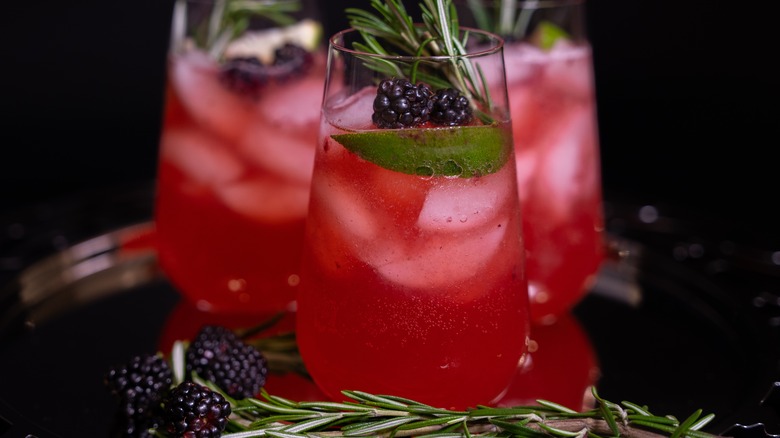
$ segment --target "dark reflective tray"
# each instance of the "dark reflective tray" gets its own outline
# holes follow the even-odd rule
[[[621,203],[607,205],[609,242],[613,257],[605,263],[590,294],[557,325],[536,329],[533,337],[540,342],[540,350],[532,355],[532,370],[520,372],[506,402],[548,398],[578,409],[585,384],[595,384],[601,397],[618,402],[626,400],[648,406],[653,413],[684,418],[699,408],[717,417],[705,430],[715,433],[734,432],[734,426],[763,423],[769,433],[780,433],[775,383],[780,379],[780,271],[772,250],[754,243],[742,247],[739,240],[708,239],[717,232],[666,215],[662,208]],[[33,208],[0,218],[0,373],[0,436],[74,437],[79,436],[108,436],[116,405],[101,381],[108,368],[136,354],[162,349],[176,337],[191,335],[199,323],[216,317],[200,314],[180,301],[176,291],[159,271],[150,240],[152,195],[148,186],[117,194],[97,193]],[[268,378],[270,392],[296,399],[318,398],[317,388],[296,375]]]

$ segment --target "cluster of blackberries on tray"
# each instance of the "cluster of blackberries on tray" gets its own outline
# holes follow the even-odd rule
[[[239,94],[251,97],[256,97],[262,88],[271,81],[281,82],[305,74],[313,64],[313,55],[302,47],[291,43],[287,43],[275,50],[273,62],[269,65],[263,64],[260,59],[253,57],[237,57],[228,59],[222,64],[218,79],[228,88]]]
[[[173,437],[211,438],[220,436],[227,426],[228,418],[232,411],[230,405],[222,395],[196,383],[189,381],[184,381],[169,392],[163,400],[162,404],[164,411],[164,430]]]
[[[266,358],[252,346],[245,343],[230,330],[220,326],[205,326],[200,331],[198,335],[189,346],[186,353],[186,368],[189,373],[195,372],[202,378],[213,382],[229,395],[234,398],[241,399],[254,396],[264,386],[268,369]]]
[[[397,78],[384,80],[379,83],[373,105],[372,121],[379,128],[399,129],[419,126],[429,121],[436,125],[445,126],[455,126],[468,124],[472,119],[472,111],[468,98],[452,87],[438,90],[434,93],[428,85],[423,83],[413,84],[407,79]]]
[[[128,437],[148,437],[147,429],[161,426],[162,417],[160,407],[162,397],[172,384],[172,373],[166,361],[160,355],[141,355],[133,357],[127,364],[110,369],[105,378],[105,382],[111,393],[115,395],[120,403],[115,424],[115,436]]]
[[[203,379],[213,382],[226,394],[235,399],[251,398],[264,386],[268,368],[265,356],[230,330],[220,326],[204,326],[188,346],[185,355],[186,372],[185,381],[174,386],[172,372],[168,363],[162,356],[145,354],[133,357],[127,363],[111,368],[105,376],[105,384],[119,402],[114,437],[152,437],[150,429],[162,431],[173,437],[219,437],[226,427],[231,411],[231,405],[220,393],[194,382],[192,378],[194,374]]]

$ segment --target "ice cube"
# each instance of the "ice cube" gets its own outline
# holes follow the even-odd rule
[[[371,119],[373,112],[373,101],[376,95],[376,88],[372,87],[366,87],[353,94],[346,97],[338,95],[330,97],[325,103],[325,116],[328,122],[337,127],[350,130],[371,129],[375,128]]]
[[[598,168],[597,164],[594,124],[592,114],[587,108],[579,107],[562,114],[558,129],[554,130],[545,140],[544,153],[540,158],[538,187],[549,201],[549,206],[552,213],[562,219],[568,216],[576,198],[583,191],[593,186]]]
[[[593,94],[593,82],[590,49],[584,46],[576,46],[566,42],[562,42],[552,47],[549,55],[550,61],[545,68],[544,75],[545,86],[579,99],[590,100]]]
[[[360,194],[349,188],[344,182],[338,181],[334,176],[320,174],[316,181],[313,181],[311,186],[312,196],[325,211],[321,212],[321,216],[332,218],[328,226],[338,229],[344,240],[354,242],[354,246],[358,247],[376,238],[378,234],[376,222],[377,215],[372,213],[372,207],[364,202]]]
[[[540,48],[528,43],[519,42],[505,45],[504,50],[504,55],[507,84],[522,82],[529,80],[541,72],[541,66],[548,57]]]
[[[238,213],[249,218],[266,223],[281,223],[303,219],[307,213],[309,192],[307,186],[287,184],[271,178],[254,178],[241,180],[220,186],[217,190],[217,195],[229,208]]]
[[[161,159],[167,161],[180,168],[191,180],[210,185],[225,183],[239,178],[244,171],[244,167],[239,158],[232,154],[232,149],[226,143],[211,136],[205,131],[193,129],[187,129],[165,128],[161,136]]]
[[[309,127],[307,131],[297,130],[290,126],[269,124],[258,120],[247,132],[245,137],[241,140],[238,147],[242,155],[252,164],[289,181],[307,185],[310,184],[317,138],[316,125]]]
[[[539,149],[528,149],[530,150],[515,151],[517,173],[518,189],[519,198],[522,200],[527,200],[532,189],[532,183],[534,175],[536,172],[537,163],[539,160]]]
[[[389,280],[407,287],[428,290],[451,288],[476,275],[494,257],[504,237],[508,224],[507,220],[495,221],[479,232],[470,233],[436,234],[416,241],[414,245],[404,246],[402,241],[381,236],[382,242],[375,242],[375,247],[365,253],[368,261],[383,276]]]
[[[273,86],[264,91],[258,103],[258,109],[260,116],[264,121],[281,126],[291,130],[296,129],[304,129],[316,132],[319,123],[324,83],[324,74],[312,74],[299,79],[293,79],[288,83],[277,86]]]
[[[184,55],[176,57],[171,61],[171,83],[177,95],[193,119],[202,126],[229,141],[233,141],[242,135],[251,117],[254,105],[252,101],[233,92],[221,84],[218,78],[218,70],[214,62],[204,53],[194,51]]]
[[[494,220],[494,216],[508,199],[505,174],[509,170],[507,165],[502,171],[478,178],[447,178],[440,184],[434,185],[429,191],[418,217],[417,226],[424,231],[430,231],[459,232],[481,226]]]

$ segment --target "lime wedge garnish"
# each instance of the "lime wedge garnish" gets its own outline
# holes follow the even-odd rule
[[[565,30],[551,22],[547,21],[542,21],[535,30],[531,38],[531,39],[536,45],[544,50],[550,50],[558,40],[564,38],[569,38],[568,34]]]
[[[458,176],[466,178],[497,172],[507,162],[512,142],[507,131],[495,125],[476,126],[421,129],[380,130],[332,135],[332,138],[360,157],[387,169],[413,175],[432,176]]]

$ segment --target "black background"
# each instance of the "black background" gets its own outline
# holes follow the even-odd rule
[[[778,72],[771,59],[776,56],[778,37],[772,30],[775,19],[766,2],[752,2],[752,6],[720,1],[588,0],[588,24],[594,51],[599,111],[604,191],[608,200],[626,199],[640,203],[669,203],[694,210],[715,221],[736,221],[753,229],[771,231],[776,220],[777,182]],[[155,178],[165,57],[172,0],[80,0],[73,2],[41,0],[35,2],[21,1],[5,2],[0,19],[3,47],[0,141],[0,212],[72,194],[151,181]],[[328,34],[345,26],[344,6],[367,6],[367,0],[320,1],[320,6]],[[407,2],[412,10],[417,2]]]

